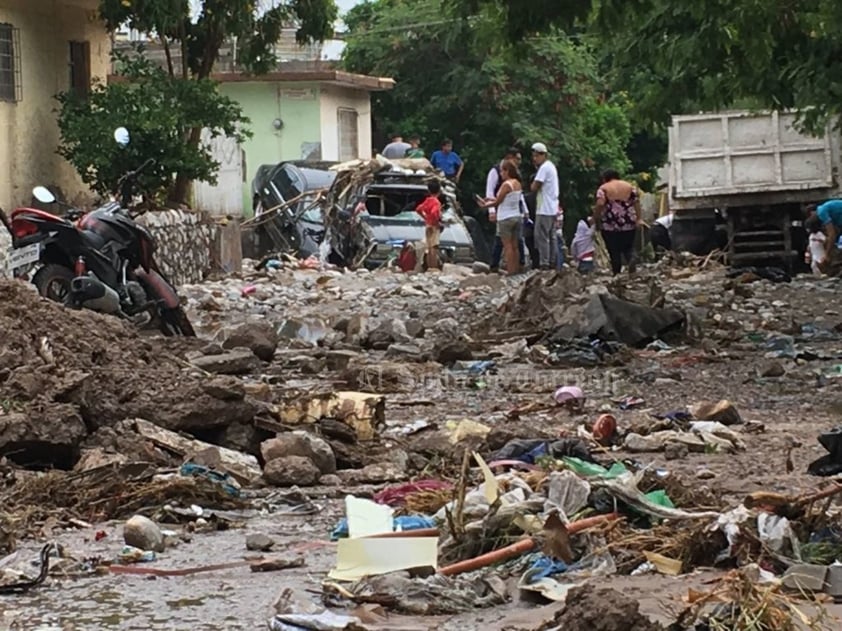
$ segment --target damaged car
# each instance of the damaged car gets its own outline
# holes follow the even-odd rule
[[[259,255],[267,253],[288,253],[304,259],[317,254],[324,237],[324,224],[319,200],[321,195],[329,189],[336,177],[336,172],[329,169],[336,162],[285,161],[275,165],[261,165],[252,183],[252,203],[255,216],[253,223],[256,249]]]
[[[414,209],[427,195],[427,185],[432,178],[441,182],[442,224],[439,251],[442,262],[472,264],[475,260],[475,240],[482,232],[475,219],[464,216],[458,202],[455,185],[436,172],[426,159],[389,161],[379,158],[369,161],[359,160],[344,164],[303,162],[287,162],[259,167],[252,188],[255,217],[251,222],[257,239],[257,258],[269,253],[286,253],[302,258],[318,255],[326,236],[329,241],[329,262],[343,266],[376,268],[394,260],[406,245],[416,246],[425,240],[425,225]]]
[[[389,161],[381,157],[370,161],[356,161],[334,167],[337,177],[325,198],[326,234],[330,237],[332,253],[339,263],[353,267],[375,268],[395,259],[407,244],[414,245],[424,241],[425,229],[423,220],[414,210],[427,194],[427,184],[433,178],[441,182],[442,228],[439,250],[442,262],[472,264],[475,260],[474,243],[469,223],[474,219],[464,217],[458,202],[455,185],[438,175],[426,159],[413,159]]]

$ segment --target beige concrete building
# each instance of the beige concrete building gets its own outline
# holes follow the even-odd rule
[[[111,43],[109,36],[96,14],[97,0],[0,0],[0,207],[7,210],[30,201],[32,187],[39,184],[60,187],[68,201],[81,200],[89,194],[71,165],[55,153],[59,142],[56,94],[72,87],[85,93],[95,77],[105,79],[109,71]]]

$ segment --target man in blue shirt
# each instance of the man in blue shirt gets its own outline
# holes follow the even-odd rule
[[[831,256],[836,247],[837,239],[842,231],[842,199],[831,199],[817,206],[811,206],[807,208],[811,215],[815,211],[815,217],[823,226],[826,237],[826,250],[824,260],[819,264],[819,268],[824,272],[831,261]]]
[[[452,150],[453,146],[451,139],[445,139],[441,144],[441,149],[433,152],[430,161],[433,167],[443,172],[446,178],[458,182],[461,176],[464,167],[464,163],[457,153]]]

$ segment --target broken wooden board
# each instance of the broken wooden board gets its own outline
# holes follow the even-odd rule
[[[275,407],[272,412],[281,422],[288,425],[313,424],[324,418],[332,418],[345,423],[354,429],[359,440],[365,441],[374,439],[385,425],[385,396],[376,394],[350,391],[338,391],[303,397]]]
[[[256,457],[236,451],[187,437],[159,427],[143,419],[134,419],[131,424],[140,435],[160,447],[188,459],[201,453],[204,464],[210,465],[209,459],[213,460],[213,469],[229,474],[241,484],[250,484],[261,476],[262,472]]]

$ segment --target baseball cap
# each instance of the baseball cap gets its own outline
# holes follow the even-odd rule
[[[531,146],[531,150],[536,153],[547,154],[548,152],[547,148],[545,144],[540,142],[536,142]]]

